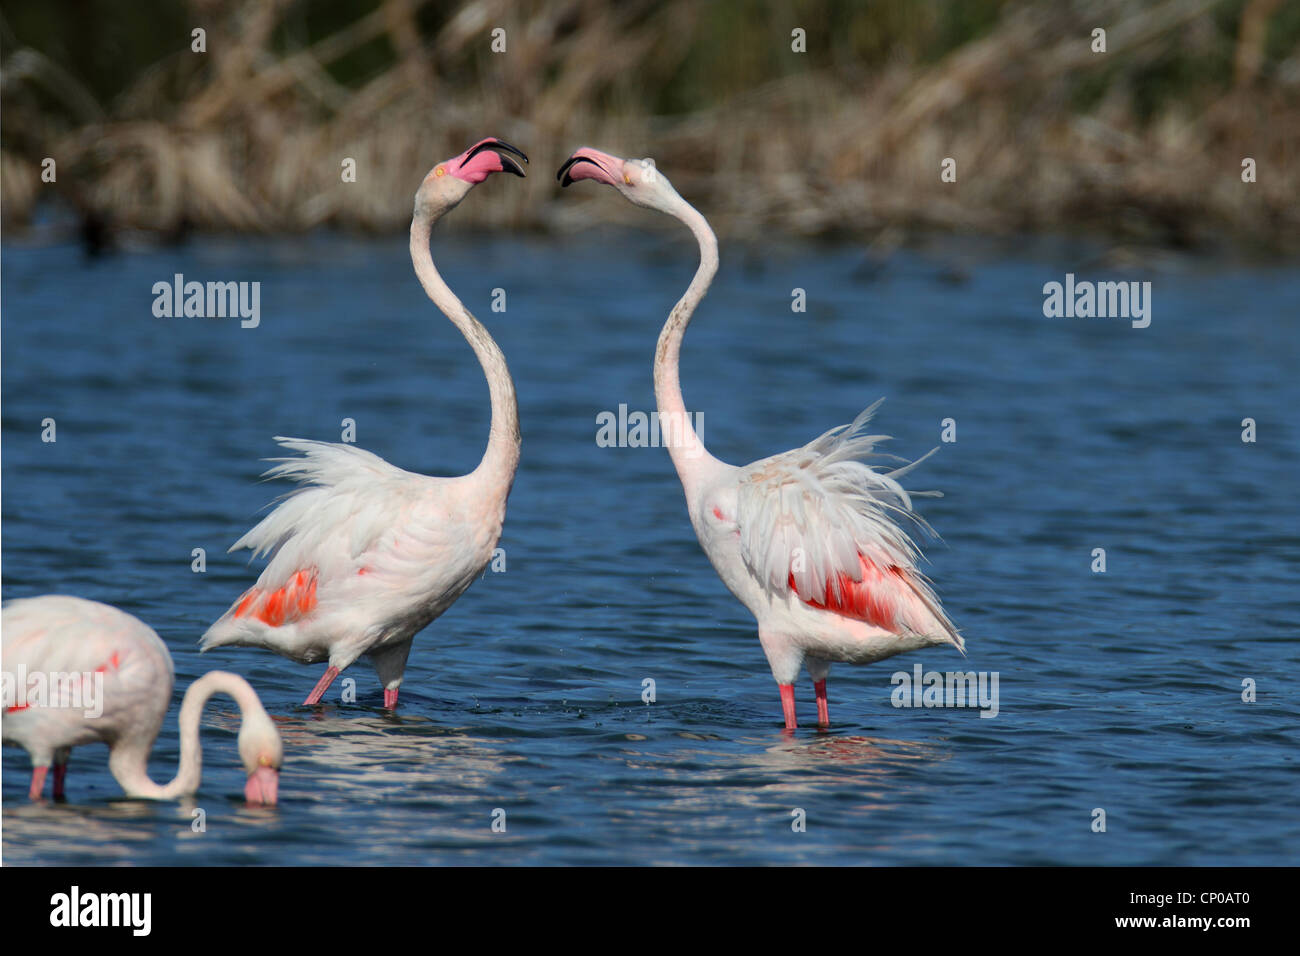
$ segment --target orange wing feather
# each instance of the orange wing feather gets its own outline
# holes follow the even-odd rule
[[[310,613],[317,606],[317,568],[298,570],[283,587],[271,592],[264,592],[255,587],[246,592],[235,605],[234,614],[236,618],[251,616],[273,627],[296,621]]]
[[[906,596],[911,593],[904,569],[897,566],[882,569],[860,554],[861,580],[855,582],[847,572],[838,572],[835,579],[827,582],[825,595],[799,595],[801,600],[814,607],[842,614],[894,632],[902,630],[901,612]],[[798,594],[793,572],[789,578],[789,588]]]

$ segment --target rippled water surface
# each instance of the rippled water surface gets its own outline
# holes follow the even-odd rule
[[[664,449],[597,447],[597,414],[653,409],[650,361],[659,325],[695,267],[687,235],[608,233],[573,242],[474,237],[453,229],[434,234],[442,274],[498,337],[517,380],[525,445],[504,534],[505,572],[490,572],[415,641],[396,717],[381,710],[381,689],[367,660],[352,666],[357,702],[299,705],[321,672],[251,648],[197,654],[196,639],[257,576],[246,555],[224,552],[283,488],[257,481],[276,434],[339,440],[343,418],[355,419],[358,444],[411,471],[458,475],[476,465],[488,433],[487,387],[467,345],[421,294],[401,240],[211,240],[86,263],[73,247],[3,250],[3,597],[60,592],[106,601],[142,617],[168,641],[179,677],[172,709],[150,766],[157,780],[175,773],[179,694],[198,675],[217,666],[246,675],[278,722],[287,748],[278,809],[244,807],[233,703],[218,697],[206,711],[203,788],[189,804],[125,801],[98,746],[73,751],[66,805],[27,804],[27,754],[8,746],[3,757],[3,850],[6,863],[296,864],[553,863],[1088,864],[1300,863],[1297,682],[1300,550],[1296,500],[1300,276],[1294,271],[1166,260],[1142,275],[1118,274],[1067,243],[920,249],[873,262],[854,246],[723,246],[723,269],[684,343],[683,386],[713,454],[738,464],[804,443],[884,395],[877,422],[907,458],[941,447],[908,481],[946,493],[920,507],[945,540],[928,546],[931,576],[968,642],[968,658],[941,649],[831,672],[832,730],[782,734],[779,699],[749,616],[716,579],[687,522],[680,486]],[[1041,287],[1066,276],[1152,279],[1152,323],[1043,317]],[[152,284],[173,277],[261,281],[261,323],[152,316]],[[922,669],[998,672],[1000,710],[894,708],[890,675]],[[816,714],[808,679],[797,686],[801,720]],[[791,313],[793,288],[807,290],[807,313]],[[57,443],[40,441],[44,418],[57,420]],[[207,549],[207,573],[190,570],[195,547]],[[939,442],[943,419],[955,419],[957,442]],[[1257,421],[1258,442],[1240,440],[1245,417]],[[1094,548],[1106,549],[1106,573],[1092,573]],[[1106,810],[1106,833],[1091,831],[1095,807]],[[495,288],[506,290],[506,312],[490,310]],[[643,679],[655,680],[656,702],[641,701]],[[206,811],[206,832],[191,830],[194,808]],[[1259,699],[1242,702],[1247,677]]]

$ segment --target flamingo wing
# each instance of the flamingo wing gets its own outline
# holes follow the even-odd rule
[[[885,472],[865,462],[865,458],[898,458],[873,451],[875,445],[889,436],[864,434],[864,428],[879,405],[878,401],[858,416],[851,425],[834,428],[802,448],[759,461],[741,470],[736,515],[743,563],[770,595],[794,595],[807,606],[831,611],[891,631],[943,636],[960,648],[963,643],[923,574],[915,567],[921,552],[897,518],[934,535],[928,524],[913,510],[912,497],[897,480],[927,457]]]
[[[3,654],[6,672],[26,672],[28,685],[20,696],[18,687],[7,682],[3,699],[5,739],[16,741],[29,750],[37,767],[49,763],[55,750],[102,740],[114,745],[125,740],[146,741],[146,751],[161,728],[171,697],[175,673],[171,656],[158,633],[137,618],[114,607],[67,595],[46,595],[5,602],[3,612]],[[49,706],[32,706],[31,701],[15,699],[29,691],[40,692],[30,685],[39,674]],[[99,713],[88,719],[87,710],[98,706]]]
[[[129,661],[146,656],[155,670],[171,672],[171,658],[165,644],[155,631],[137,618],[116,608],[86,599],[63,595],[44,595],[39,597],[15,599],[4,603],[4,654],[6,669],[21,663],[29,672],[90,673],[95,672],[114,674]]]
[[[273,511],[232,545],[229,550],[250,549],[254,558],[269,554],[269,562],[254,587],[242,594],[222,618],[256,620],[275,628],[308,616],[318,606],[318,585],[368,573],[367,556],[387,537],[402,533],[403,520],[423,498],[429,479],[392,466],[377,455],[351,445],[279,437],[275,440],[284,448],[302,453],[300,457],[272,459],[277,464],[263,475],[267,478],[291,478],[301,486],[281,499]]]

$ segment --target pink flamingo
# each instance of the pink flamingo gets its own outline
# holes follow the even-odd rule
[[[691,230],[700,245],[701,261],[694,278],[664,324],[657,343],[654,378],[660,425],[685,493],[690,519],[703,549],[725,584],[757,619],[759,639],[780,689],[786,729],[795,729],[794,682],[805,665],[814,683],[820,726],[829,724],[826,678],[832,661],[867,663],[932,645],[950,644],[962,650],[965,644],[916,564],[920,551],[894,518],[895,514],[929,531],[898,479],[920,461],[884,473],[857,459],[882,456],[872,448],[888,436],[861,434],[879,402],[866,409],[851,425],[834,428],[803,447],[739,467],[720,462],[705,450],[687,414],[679,382],[680,345],[693,313],[711,283],[718,266],[717,239],[703,216],[681,198],[651,160],[622,159],[590,148],[580,148],[564,164],[557,175],[563,186],[588,178],[617,188],[631,203],[675,216]]]
[[[49,767],[54,764],[54,797],[63,798],[70,747],[99,742],[110,747],[109,770],[128,796],[164,800],[197,792],[201,776],[200,715],[207,700],[216,692],[232,696],[242,712],[237,750],[248,775],[244,794],[250,803],[275,805],[282,754],[281,738],[255,692],[240,676],[214,670],[195,681],[186,692],[180,710],[181,755],[177,776],[165,786],[154,783],[148,775],[147,762],[169,706],[174,682],[173,660],[161,638],[138,618],[110,606],[76,597],[49,595],[5,603],[3,610],[3,666],[5,677],[3,740],[26,748],[33,764],[29,798],[39,801]]]
[[[369,655],[384,689],[384,707],[394,709],[413,637],[454,603],[487,566],[499,539],[520,454],[520,437],[515,389],[503,353],[485,328],[442,281],[428,248],[432,225],[493,172],[525,173],[511,155],[528,162],[522,151],[489,137],[458,156],[434,166],[416,192],[409,249],[416,274],[428,296],[467,339],[487,376],[492,413],[487,450],[475,471],[459,477],[431,477],[404,471],[353,445],[277,437],[278,444],[303,456],[282,459],[265,476],[293,478],[303,485],[232,546],[272,556],[259,578],[202,637],[201,650],[226,645],[265,647],[302,664],[328,660],[328,668],[304,702],[316,705],[338,674],[363,654]]]

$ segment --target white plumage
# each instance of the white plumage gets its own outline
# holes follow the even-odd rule
[[[828,587],[839,595],[839,575],[846,574],[854,581],[861,580],[860,556],[881,567],[911,565],[919,558],[919,549],[890,513],[932,534],[928,524],[912,509],[911,496],[897,480],[925,459],[882,473],[864,460],[868,458],[898,458],[873,451],[876,444],[889,436],[860,434],[884,399],[864,410],[851,425],[835,427],[801,448],[764,459],[744,467],[740,479],[738,513],[742,555],[747,566],[771,593],[788,593],[792,576],[798,594],[825,594]],[[939,496],[934,491],[911,494]]]
[[[202,637],[202,651],[226,645],[260,646],[302,663],[328,660],[328,668],[305,702],[316,704],[338,674],[363,654],[369,656],[383,685],[385,707],[394,708],[413,637],[461,596],[491,559],[502,530],[507,500],[519,459],[520,442],[514,385],[502,354],[492,337],[443,282],[430,257],[429,238],[433,223],[462,200],[472,186],[498,170],[524,175],[512,155],[527,161],[521,152],[495,139],[486,139],[429,172],[416,195],[409,247],[415,272],[426,292],[473,348],[488,381],[493,420],[486,452],[476,470],[461,477],[431,477],[404,471],[353,445],[280,437],[280,446],[300,456],[277,459],[265,477],[291,479],[301,485],[231,547],[270,558],[255,586],[244,593]]]
[[[239,676],[214,670],[198,679],[186,692],[180,709],[181,759],[177,776],[167,785],[154,784],[147,772],[148,757],[170,705],[174,679],[173,660],[161,638],[138,618],[110,606],[71,596],[50,595],[7,602],[3,610],[3,669],[7,676],[3,738],[28,750],[33,767],[30,797],[39,800],[48,769],[54,767],[54,797],[62,797],[70,748],[98,742],[110,747],[109,770],[129,796],[166,800],[197,791],[201,776],[199,720],[205,701],[214,693],[230,694],[242,711],[238,747],[248,777],[245,792],[249,802],[275,804],[282,753],[281,738],[252,688]],[[33,699],[41,685],[59,690]]]
[[[371,655],[383,682],[399,681],[412,638],[463,594],[490,560],[504,522],[504,496],[485,500],[471,477],[445,478],[424,476],[399,469],[373,454],[349,445],[277,437],[281,447],[302,453],[303,457],[280,459],[264,476],[290,478],[302,484],[230,548],[253,550],[253,557],[271,556],[257,583],[202,636],[202,651],[223,645],[264,646],[303,664],[326,660],[340,672],[364,653]],[[314,583],[315,602],[293,580],[306,569]],[[266,597],[282,594],[283,614],[267,613]],[[255,602],[238,613],[250,594]]]
[[[699,242],[702,257],[696,275],[663,326],[655,352],[655,388],[660,418],[684,423],[684,436],[668,447],[683,486],[690,518],[702,547],[724,583],[755,616],[761,644],[781,692],[786,728],[796,727],[793,682],[805,666],[814,680],[820,724],[829,723],[825,683],[831,661],[866,663],[927,646],[949,644],[962,651],[964,643],[924,575],[915,567],[920,554],[904,526],[930,531],[899,480],[919,462],[883,471],[863,459],[895,458],[874,451],[885,436],[863,433],[879,402],[862,412],[851,425],[834,428],[805,446],[737,468],[708,455],[691,426],[679,383],[680,346],[692,314],[710,285],[718,265],[716,238],[702,215],[682,199],[650,160],[623,159],[587,147],[577,150],[559,171],[563,184],[590,178],[611,186],[635,204],[670,214],[689,226]]]

